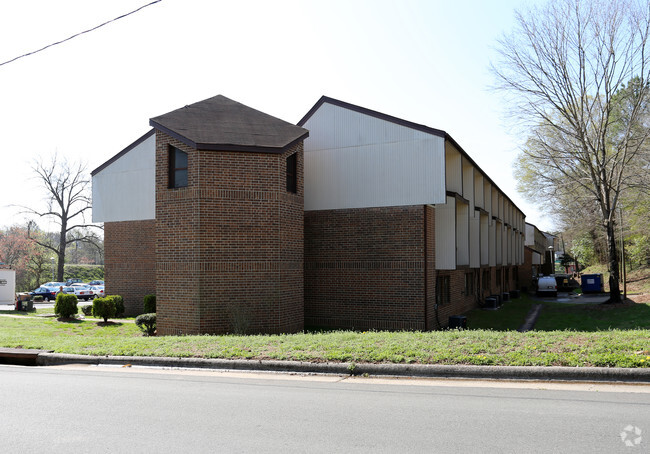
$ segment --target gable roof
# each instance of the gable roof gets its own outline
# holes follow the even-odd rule
[[[306,138],[309,134],[307,130],[239,103],[221,95],[191,104],[159,116],[150,119],[151,126],[168,134],[195,149],[226,151],[241,151],[281,153],[294,144]]]
[[[478,165],[469,155],[449,134],[444,131],[402,119],[386,114],[329,97],[323,95],[316,103],[297,124],[302,127],[318,110],[322,105],[326,103],[350,110],[409,128],[441,137],[453,144],[456,149],[482,174],[485,179],[503,195],[520,212],[525,216],[523,212],[508,196],[505,192],[501,190],[487,174]]]

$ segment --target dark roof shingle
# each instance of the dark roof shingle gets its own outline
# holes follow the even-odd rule
[[[219,95],[150,119],[150,126],[167,133],[193,148],[206,150],[272,152],[280,153],[293,144],[308,137],[308,130],[264,113],[220,95]]]

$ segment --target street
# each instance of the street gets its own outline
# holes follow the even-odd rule
[[[341,452],[567,452],[578,453],[647,452],[650,441],[650,386],[564,385],[552,390],[553,384],[509,384],[405,379],[389,380],[319,376],[267,375],[208,371],[176,371],[88,366],[36,367],[0,366],[0,418],[2,430],[0,453],[57,452]]]

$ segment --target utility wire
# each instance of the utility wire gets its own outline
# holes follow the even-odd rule
[[[49,44],[39,49],[19,56],[7,61],[0,63],[0,66],[2,66],[15,61],[21,58],[36,54],[37,53],[54,46],[68,41],[81,35],[91,32],[100,28],[108,24],[133,14],[147,7],[160,2],[161,0],[155,0],[132,11],[117,17],[92,28],[75,34],[63,40]]]

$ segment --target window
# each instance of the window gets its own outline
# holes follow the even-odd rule
[[[169,148],[169,188],[175,188],[186,187],[188,184],[188,154],[179,149],[171,146]]]
[[[474,294],[474,274],[470,272],[465,274],[465,294],[466,296],[470,296]]]
[[[438,304],[442,305],[450,303],[450,276],[438,276],[436,280],[436,300]]]
[[[293,193],[297,193],[297,155],[295,153],[286,158],[286,187],[287,191]]]

